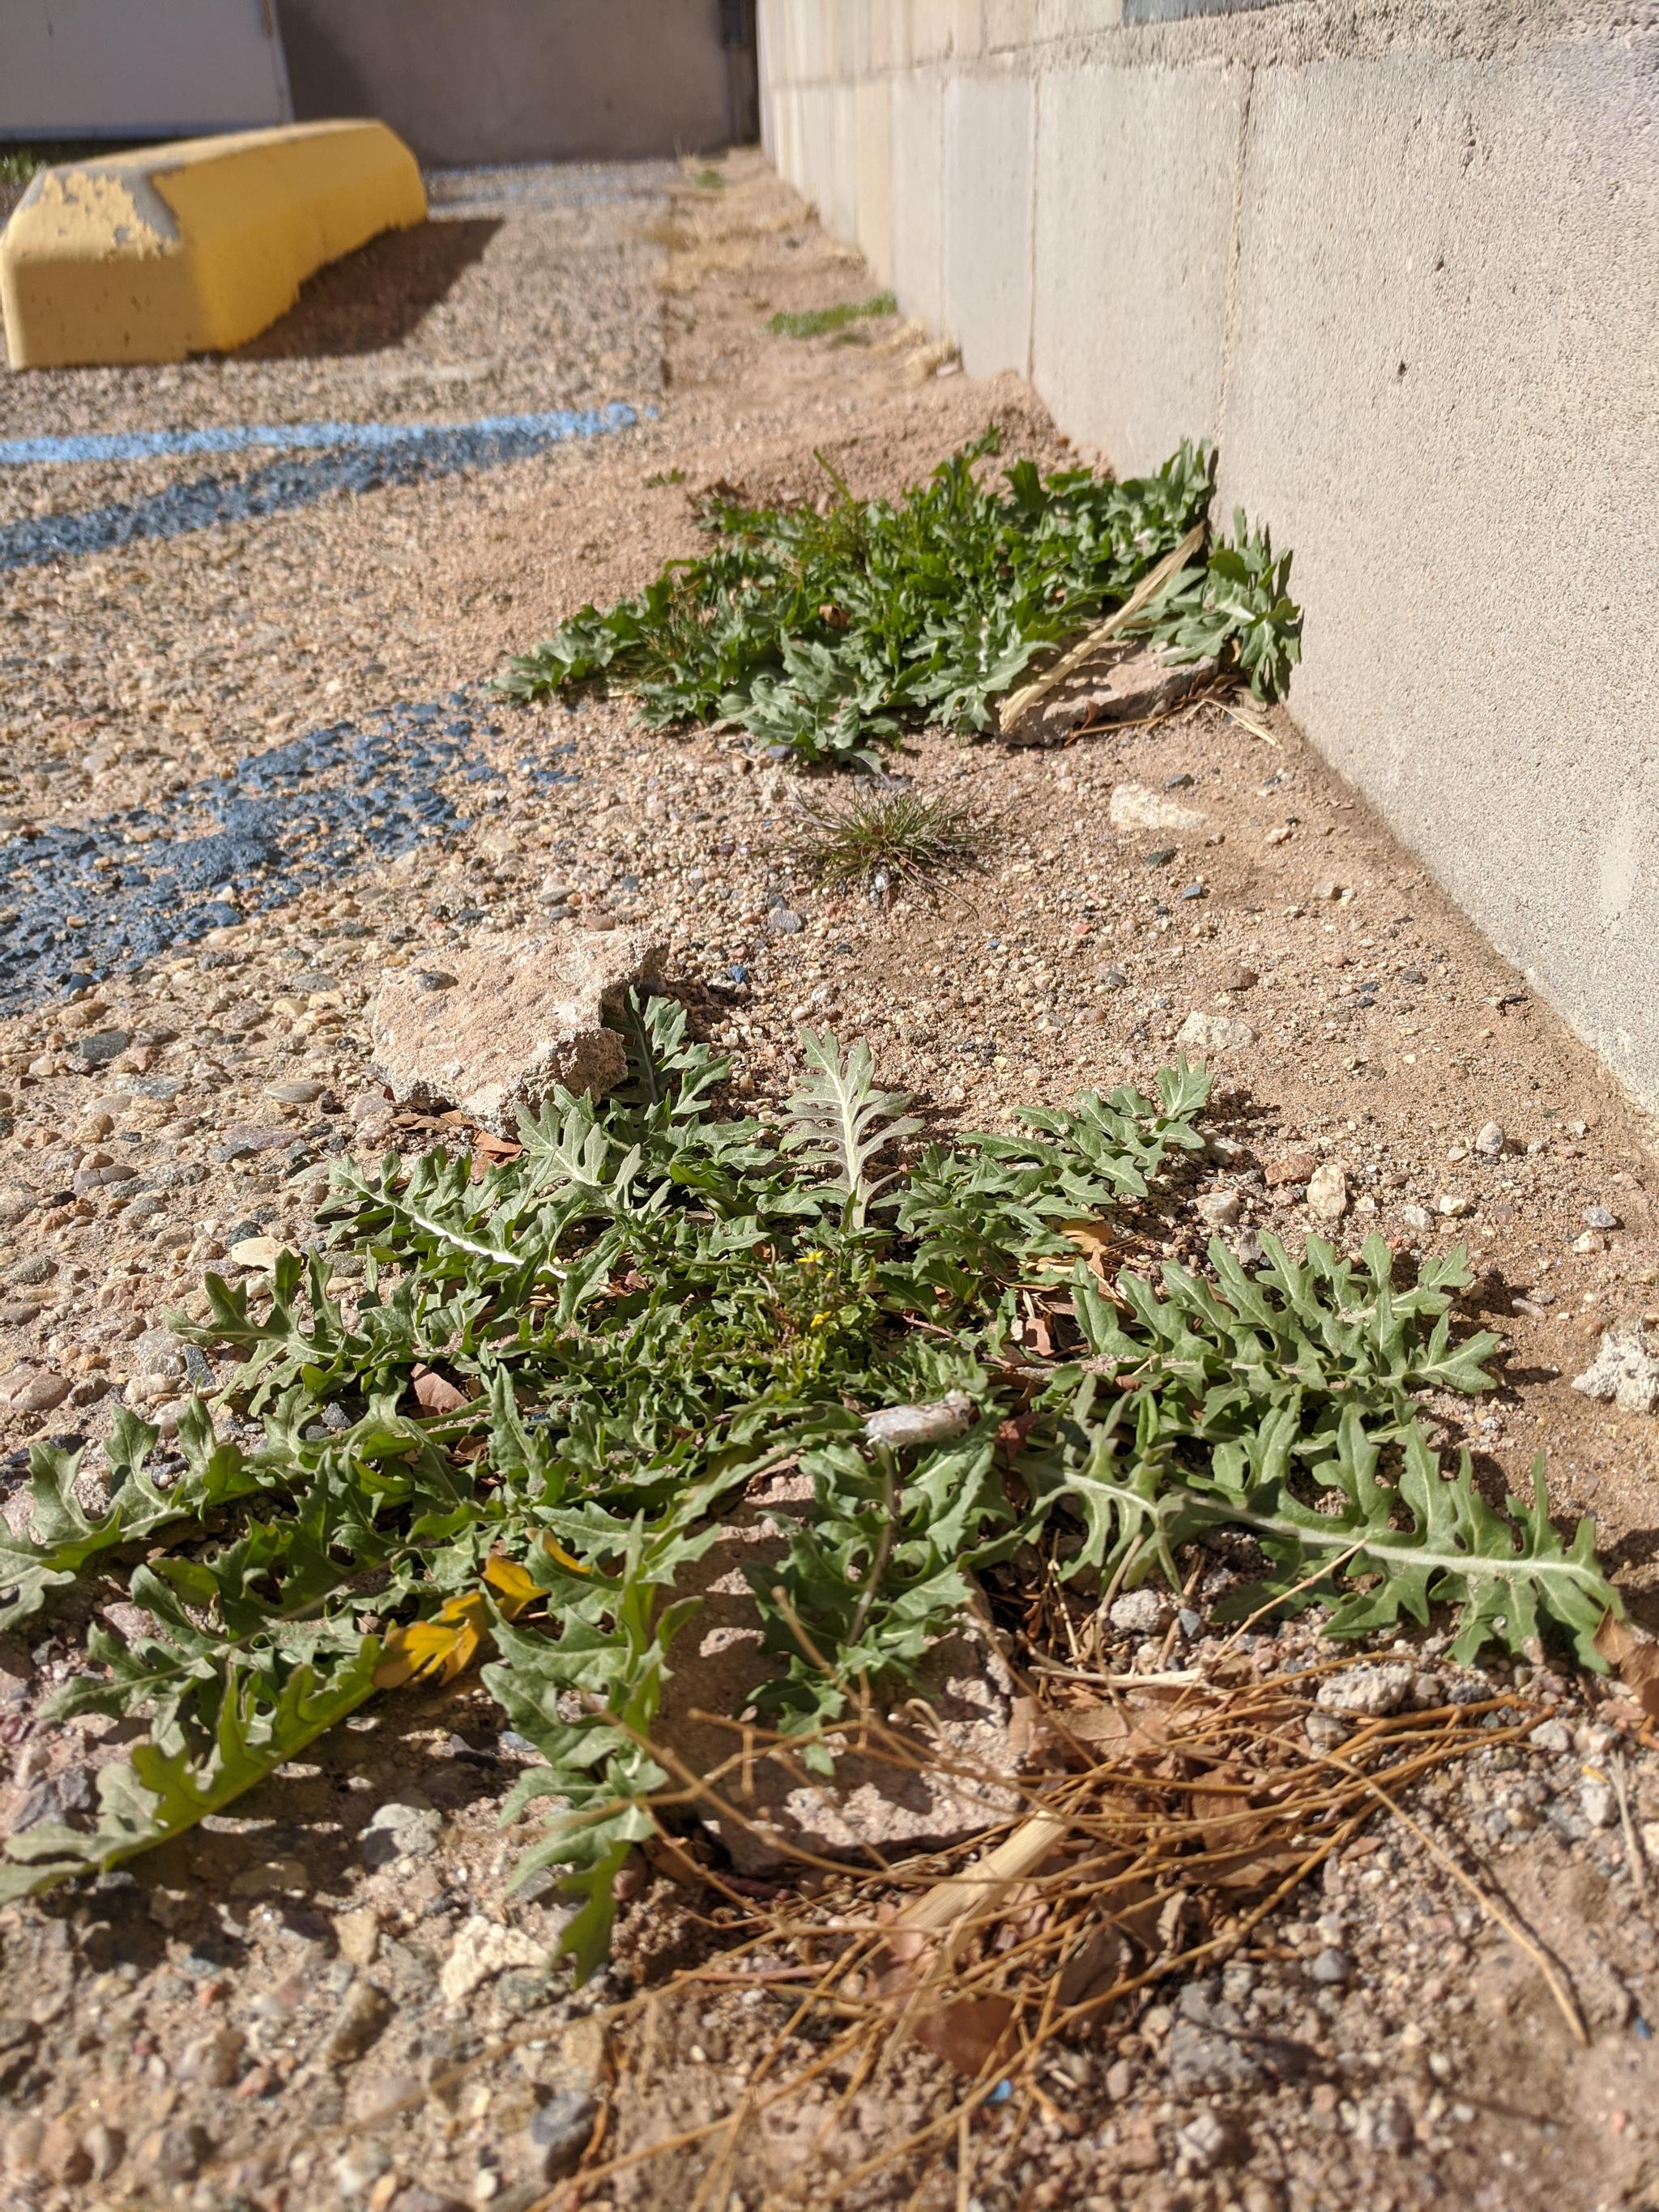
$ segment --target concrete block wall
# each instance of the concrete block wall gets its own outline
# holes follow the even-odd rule
[[[1638,1094],[1659,1109],[1659,4],[1644,0],[761,0],[763,121],[771,157],[922,321],[957,339],[969,372],[1027,374],[1064,428],[1127,472],[1154,466],[1184,434],[1218,441],[1220,513],[1241,502],[1293,549],[1307,628],[1291,707],[1314,742],[1363,789],[1469,913]]]

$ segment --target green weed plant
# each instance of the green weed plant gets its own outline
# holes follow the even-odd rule
[[[341,1304],[331,1254],[283,1255],[264,1291],[209,1275],[210,1319],[173,1325],[220,1358],[219,1402],[192,1399],[166,1459],[155,1428],[121,1410],[97,1477],[78,1452],[33,1449],[32,1525],[0,1537],[0,1626],[15,1627],[70,1591],[130,1601],[143,1626],[91,1626],[83,1663],[45,1710],[141,1721],[145,1740],[100,1771],[95,1828],[42,1822],[6,1839],[0,1893],[15,1897],[114,1866],[234,1802],[366,1702],[494,1650],[482,1676],[507,1722],[538,1751],[507,1809],[544,1815],[523,1869],[556,1868],[578,1903],[562,1940],[586,1973],[606,1955],[616,1874],[655,1821],[650,1800],[667,1778],[649,1746],[676,1635],[697,1608],[687,1582],[755,1478],[788,1465],[810,1478],[777,1559],[751,1575],[754,1617],[775,1661],[760,1713],[824,1771],[823,1733],[876,1686],[903,1691],[933,1641],[963,1623],[987,1569],[1034,1544],[1084,1589],[1184,1580],[1183,1550],[1222,1528],[1254,1538],[1261,1571],[1221,1612],[1323,1604],[1334,1637],[1392,1631],[1450,1608],[1458,1659],[1565,1629],[1586,1666],[1613,1597],[1584,1522],[1567,1542],[1550,1522],[1542,1483],[1502,1513],[1428,1446],[1418,1414],[1424,1393],[1485,1391],[1495,1338],[1454,1333],[1451,1299],[1469,1278],[1462,1250],[1428,1260],[1402,1288],[1380,1237],[1352,1260],[1315,1238],[1298,1261],[1273,1238],[1253,1273],[1217,1241],[1205,1274],[1172,1265],[1106,1286],[1079,1255],[1079,1236],[1153,1190],[1171,1159],[1199,1151],[1207,1074],[1180,1062],[1155,1084],[1025,1113],[1018,1133],[927,1142],[906,1097],[880,1090],[867,1048],[807,1033],[804,1083],[772,1123],[715,1110],[729,1064],[688,1037],[678,1004],[632,999],[628,1083],[605,1102],[564,1095],[521,1125],[522,1156],[483,1173],[443,1151],[343,1171],[325,1219],[333,1247],[362,1261],[355,1310]],[[958,1434],[908,1449],[872,1440],[867,1415],[954,1394],[969,1408]],[[1038,1297],[1051,1317],[1053,1356],[1037,1357],[1021,1326]]]
[[[859,500],[825,463],[835,492],[826,513],[812,506],[756,507],[712,497],[700,511],[712,544],[699,558],[672,562],[644,591],[602,611],[588,605],[532,653],[512,660],[499,688],[526,702],[596,679],[633,693],[644,722],[656,728],[724,720],[793,763],[872,769],[907,728],[931,723],[968,734],[992,729],[997,702],[1040,656],[1112,611],[1207,513],[1212,491],[1210,449],[1187,443],[1153,476],[1118,482],[1082,468],[1043,474],[1027,459],[1011,465],[1000,488],[979,479],[974,465],[998,451],[994,428],[892,502]],[[1288,595],[1291,556],[1274,556],[1267,531],[1250,532],[1239,510],[1232,538],[1215,540],[1203,561],[1176,574],[1131,626],[1179,659],[1230,655],[1261,699],[1280,696],[1299,653],[1300,611]]]

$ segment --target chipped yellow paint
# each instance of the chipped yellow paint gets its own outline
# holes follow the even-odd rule
[[[388,127],[369,120],[295,125],[183,142],[57,167],[36,177],[0,239],[0,299],[12,368],[164,362],[234,348],[257,335],[291,307],[306,276],[385,230],[423,221],[427,201],[413,155]]]

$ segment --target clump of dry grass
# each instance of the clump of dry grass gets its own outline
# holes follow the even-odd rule
[[[980,810],[902,784],[869,780],[842,798],[817,795],[799,802],[792,856],[797,865],[831,889],[866,890],[881,899],[926,876],[957,876],[980,866],[994,822]]]
[[[1541,1972],[1577,2041],[1586,2038],[1575,1999],[1549,1957],[1401,1802],[1429,1771],[1522,1738],[1538,1711],[1514,1695],[1363,1721],[1334,1754],[1310,1741],[1305,1724],[1323,1675],[1363,1662],[1350,1658],[1259,1681],[1242,1656],[1206,1680],[1188,1674],[1038,1678],[1028,1717],[1034,1751],[1006,1830],[885,1867],[835,1868],[801,1852],[801,1876],[732,1884],[696,1832],[698,1814],[744,1820],[745,1777],[782,1740],[734,1723],[730,1759],[696,1775],[665,1745],[655,1750],[672,1777],[655,1809],[679,1831],[672,1879],[706,1889],[704,1959],[617,2008],[610,2021],[641,2109],[591,2153],[568,2196],[553,2192],[549,2207],[586,2202],[584,2191],[664,2159],[680,2160],[696,2208],[720,2205],[772,2126],[793,2112],[819,2146],[799,2182],[769,2200],[824,2208],[867,2204],[881,2178],[910,2205],[963,2200],[981,2159],[991,2163],[1066,2086],[1065,2052],[1124,2032],[1162,1984],[1247,1951],[1261,1923],[1377,1815],[1404,1825]],[[775,2003],[761,2055],[727,2108],[678,2128],[640,2124],[652,2097],[658,2009],[686,2001],[694,2011],[746,1990]],[[917,1771],[957,1768],[871,1712],[830,1732],[828,1747],[891,1760],[897,1790]],[[845,2122],[901,2078],[911,2092],[895,2127],[866,2131],[851,2157]]]

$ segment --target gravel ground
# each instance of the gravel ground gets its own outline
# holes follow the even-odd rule
[[[1376,1226],[1405,1249],[1469,1241],[1480,1278],[1470,1304],[1510,1347],[1496,1395],[1433,1410],[1491,1477],[1516,1481],[1540,1448],[1562,1511],[1593,1510],[1633,1611],[1654,1626],[1656,1425],[1571,1391],[1605,1324],[1658,1308],[1652,1129],[1280,714],[1202,701],[1160,726],[1037,754],[914,740],[896,769],[983,810],[987,867],[936,907],[823,895],[789,861],[791,783],[726,737],[642,735],[617,702],[506,710],[471,687],[582,600],[633,587],[696,540],[686,493],[722,477],[757,496],[817,491],[816,446],[860,489],[892,491],[997,414],[1012,452],[1064,450],[1028,391],[938,374],[916,332],[878,322],[850,345],[769,339],[766,315],[868,294],[872,282],[750,159],[733,159],[724,192],[678,191],[664,171],[509,172],[442,181],[443,224],[497,226],[412,325],[362,353],[271,332],[254,358],[174,370],[13,379],[0,397],[6,434],[355,414],[430,409],[434,366],[502,361],[489,410],[626,401],[664,410],[621,437],[15,572],[7,580],[0,1058],[0,1484],[15,1494],[32,1438],[99,1437],[116,1395],[173,1427],[190,1372],[162,1319],[248,1234],[303,1242],[333,1157],[431,1140],[418,1116],[395,1116],[368,1062],[367,1012],[380,972],[495,933],[645,921],[750,1093],[793,1088],[799,1024],[830,1018],[946,1124],[995,1125],[1018,1103],[1152,1073],[1194,1012],[1218,1024],[1217,1150],[1176,1189],[1158,1225],[1167,1255],[1194,1255],[1210,1232],[1306,1234],[1316,1170],[1342,1170],[1341,1240]],[[728,2104],[782,2016],[753,1991],[663,2002],[647,2026],[610,2010],[695,1943],[698,1898],[646,1869],[613,1972],[581,1996],[544,1965],[557,1899],[504,1897],[517,1843],[494,1825],[520,1755],[467,1681],[371,1712],[229,1816],[79,1896],[0,1916],[14,1999],[0,2026],[9,2187],[30,2211],[183,2203],[197,2212],[430,2212],[447,2203],[526,2209],[605,2106],[607,2145],[643,2146]],[[969,2202],[1184,2209],[1641,2206],[1656,2182],[1659,1773],[1634,1708],[1542,1662],[1465,1678],[1430,1636],[1398,1656],[1445,1696],[1474,1684],[1522,1692],[1549,1716],[1530,1743],[1485,1753],[1413,1799],[1414,1814],[1518,1911],[1571,1977],[1592,2035],[1577,2047],[1535,1969],[1408,1828],[1379,1820],[1217,1978],[1152,1992],[1052,2081],[1041,2113],[984,2124]],[[76,1816],[115,1741],[103,1721],[47,1730],[33,1707],[76,1660],[73,1615],[0,1649],[8,1820]],[[726,2201],[758,2208],[903,2132],[943,2092],[921,2062],[843,2117],[806,2102],[748,2137]],[[155,462],[0,477],[15,515],[155,494],[181,473]],[[665,2157],[585,2194],[587,2206],[684,2203],[685,2161]],[[346,268],[324,277],[289,323],[355,328]],[[1175,833],[1112,826],[1126,786],[1197,817]],[[1313,1650],[1297,1628],[1256,1646],[1264,1671]],[[1112,1662],[1143,1669],[1164,1641],[1123,1630]]]

